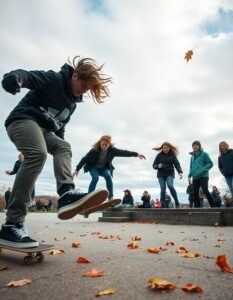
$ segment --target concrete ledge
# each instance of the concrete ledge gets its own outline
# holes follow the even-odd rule
[[[131,220],[131,218],[125,217],[99,217],[98,221],[99,220],[101,222],[115,222],[117,223],[120,222],[118,223],[123,222],[130,222]]]
[[[98,220],[104,222],[117,222],[117,217],[119,220],[119,222],[130,221],[147,221],[170,224],[200,225],[213,226],[213,225],[228,226],[233,226],[233,208],[218,208],[204,209],[200,208],[190,209],[141,209],[136,208],[132,209],[113,209],[103,212],[103,217]]]

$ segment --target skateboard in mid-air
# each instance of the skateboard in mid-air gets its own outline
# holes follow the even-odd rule
[[[39,244],[39,246],[38,247],[28,248],[17,248],[9,246],[1,245],[0,243],[0,253],[1,253],[3,249],[24,253],[28,254],[24,257],[24,259],[23,260],[26,265],[30,265],[33,261],[41,262],[44,260],[44,256],[43,252],[46,251],[53,249],[55,247],[54,245],[44,244]]]
[[[121,199],[112,199],[114,200],[107,201],[100,204],[84,210],[79,213],[84,216],[86,218],[88,218],[89,214],[99,211],[100,211],[104,210],[108,208],[112,208],[119,204],[121,201]]]

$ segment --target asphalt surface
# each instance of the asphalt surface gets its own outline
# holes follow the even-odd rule
[[[5,250],[0,253],[0,265],[7,265],[9,269],[0,271],[0,299],[4,300],[65,299],[79,299],[83,300],[96,298],[96,293],[109,288],[116,288],[115,294],[102,296],[103,299],[165,299],[179,300],[183,299],[233,299],[233,273],[223,273],[215,263],[217,255],[226,255],[228,264],[233,268],[233,227],[218,227],[175,225],[131,223],[103,223],[97,222],[99,214],[93,214],[87,220],[80,216],[67,221],[60,221],[55,213],[29,213],[26,225],[32,237],[45,242],[65,251],[64,255],[55,255],[45,254],[45,261],[40,263],[36,262],[29,266],[25,265],[23,261],[24,254]],[[156,278],[165,279],[176,285],[176,289],[170,291],[152,290],[147,287],[148,278]],[[185,247],[192,253],[200,252],[202,256],[197,258],[183,258],[175,251],[180,247]],[[179,288],[189,282],[199,286],[203,289],[203,293],[186,293]],[[6,287],[7,283],[13,280],[20,280],[26,278],[31,279],[32,283],[21,287]],[[103,271],[103,276],[94,278],[81,276],[92,268]],[[140,248],[130,250],[127,246],[133,236],[139,236],[142,240],[137,242]],[[161,246],[169,249],[156,254],[147,252],[148,248]],[[82,264],[75,262],[79,256],[88,258],[92,262],[88,264]],[[98,237],[107,235],[120,236],[121,239],[101,239]],[[82,243],[79,248],[71,248],[74,242]],[[0,223],[4,221],[5,217],[4,213],[0,213]],[[174,242],[175,246],[166,246],[166,242]]]

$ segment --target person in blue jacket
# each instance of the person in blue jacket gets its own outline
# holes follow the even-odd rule
[[[189,153],[191,154],[190,166],[189,175],[188,174],[189,181],[192,177],[193,188],[194,192],[194,207],[201,207],[201,201],[200,203],[199,192],[201,186],[203,192],[208,200],[210,207],[215,207],[214,202],[212,197],[208,189],[209,174],[209,170],[213,167],[213,163],[208,154],[208,153],[204,152],[201,146],[201,145],[200,141],[195,141],[192,143],[192,147],[193,151]]]

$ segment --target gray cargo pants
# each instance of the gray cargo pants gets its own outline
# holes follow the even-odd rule
[[[7,128],[8,135],[20,153],[21,152],[24,156],[24,160],[18,172],[17,172],[7,210],[7,221],[13,223],[24,222],[27,211],[27,206],[30,200],[33,187],[35,184],[37,178],[42,170],[47,157],[47,153],[53,154],[54,170],[55,176],[57,183],[57,191],[63,184],[69,184],[73,185],[73,180],[71,172],[71,162],[72,154],[70,144],[57,136],[52,132],[41,128],[35,121],[29,120],[17,120],[10,124]]]

